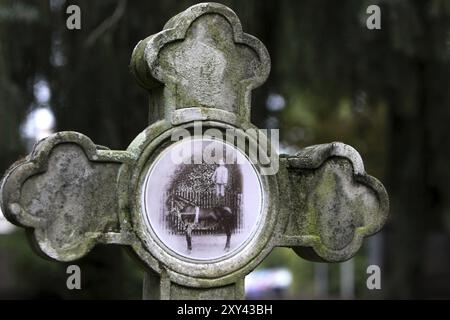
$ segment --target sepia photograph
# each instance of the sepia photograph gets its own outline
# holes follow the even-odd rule
[[[150,167],[143,187],[143,207],[146,212],[148,227],[152,229],[159,239],[168,249],[187,258],[205,260],[218,259],[231,254],[241,247],[253,234],[257,225],[263,203],[263,197],[260,179],[253,164],[249,160],[239,149],[223,141],[204,138],[187,138],[173,144],[167,148],[158,156]],[[228,158],[233,160],[231,164],[226,164]],[[207,160],[205,154],[210,156]]]

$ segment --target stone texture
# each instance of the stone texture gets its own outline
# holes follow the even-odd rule
[[[59,133],[40,142],[29,157],[16,165],[6,175],[2,189],[3,210],[8,218],[14,222],[23,226],[34,229],[34,238],[37,243],[37,247],[46,255],[54,259],[62,261],[71,261],[84,255],[98,242],[109,241],[105,240],[119,230],[118,209],[118,204],[115,196],[116,188],[115,182],[121,162],[120,158],[102,156],[100,151],[88,138],[76,133],[64,132]]]
[[[292,156],[280,157],[279,172],[275,175],[260,175],[265,200],[257,230],[251,240],[236,254],[217,261],[193,261],[176,257],[165,250],[163,245],[145,226],[141,197],[143,181],[148,169],[155,157],[171,143],[171,134],[180,128],[194,130],[194,121],[202,121],[203,128],[230,129],[258,129],[250,123],[250,91],[265,81],[270,69],[270,58],[264,46],[258,39],[244,33],[236,15],[224,5],[203,2],[190,8],[171,19],[160,33],[142,40],[135,48],[132,56],[131,69],[137,80],[150,94],[150,124],[130,145],[126,151],[114,151],[99,147],[82,134],[71,132],[58,133],[38,143],[31,155],[11,167],[1,183],[0,204],[9,220],[34,231],[34,238],[41,252],[57,260],[68,261],[82,257],[97,243],[111,243],[127,245],[148,268],[144,289],[144,298],[176,299],[183,298],[241,299],[244,295],[243,280],[276,246],[290,247],[302,257],[315,261],[338,262],[351,258],[360,247],[364,238],[380,230],[387,218],[389,204],[386,192],[379,181],[365,173],[361,157],[353,148],[340,142],[309,147]],[[253,136],[248,135],[248,143],[257,144]]]
[[[169,114],[174,109],[197,107],[221,109],[239,115],[248,121],[250,109],[250,91],[264,82],[270,71],[270,59],[267,50],[259,40],[243,32],[239,20],[233,11],[222,5],[214,3],[203,3],[191,7],[170,20],[161,32],[145,39],[138,44],[134,50],[131,65],[131,69],[141,85],[150,91],[152,100],[150,113],[160,116]]]
[[[332,143],[306,148],[293,157],[287,157],[287,165],[291,198],[291,207],[288,222],[284,233],[284,237],[289,245],[302,257],[316,261],[343,261],[352,257],[357,251],[361,245],[363,238],[380,230],[387,218],[388,210],[388,199],[386,191],[379,181],[365,173],[361,156],[351,147],[341,143]]]

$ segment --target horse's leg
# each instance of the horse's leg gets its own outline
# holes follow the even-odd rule
[[[226,252],[227,251],[231,248],[230,247],[231,233],[227,233],[227,238],[225,248]]]
[[[230,249],[231,233],[231,229],[227,222],[224,227],[225,229],[226,237],[227,235],[225,247],[224,250],[227,251]]]
[[[189,251],[193,250],[192,249],[192,229],[191,231],[189,227],[185,232],[186,239],[187,245],[188,252]]]

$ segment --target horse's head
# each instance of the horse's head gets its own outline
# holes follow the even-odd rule
[[[222,215],[228,215],[233,216],[234,214],[231,208],[229,207],[217,207],[216,206],[215,211],[221,214]]]
[[[185,213],[195,213],[198,209],[199,208],[192,205],[189,204],[185,206],[180,210],[180,212]]]

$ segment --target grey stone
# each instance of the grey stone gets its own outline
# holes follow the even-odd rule
[[[7,218],[14,223],[33,229],[38,249],[47,256],[60,261],[69,261],[82,257],[98,242],[114,242],[116,237],[120,237],[115,181],[122,162],[126,160],[126,154],[120,152],[110,155],[108,150],[100,150],[86,137],[78,133],[70,132],[61,132],[39,142],[30,156],[13,166],[5,175],[2,186],[2,199],[3,209]]]
[[[270,69],[270,58],[266,48],[258,39],[243,32],[240,21],[234,12],[221,4],[211,3],[203,3],[191,7],[173,18],[164,26],[164,30],[139,42],[133,52],[131,68],[139,84],[150,91],[151,107],[150,113],[156,120],[159,116],[168,117],[177,117],[178,113],[172,111],[199,106],[205,118],[214,118],[218,109],[234,114],[243,120],[250,121],[250,112],[251,90],[262,84],[268,76]]]
[[[97,243],[111,243],[129,246],[148,268],[144,284],[144,298],[171,299],[240,299],[244,297],[244,278],[277,246],[290,247],[303,258],[315,261],[338,262],[351,258],[360,247],[364,238],[380,230],[388,217],[388,195],[379,181],[365,173],[361,157],[352,147],[338,142],[305,148],[294,156],[281,155],[279,174],[260,176],[265,201],[260,222],[254,236],[235,254],[213,261],[193,261],[175,256],[166,250],[163,243],[147,230],[141,200],[141,194],[146,173],[156,156],[170,144],[172,133],[180,128],[193,129],[194,121],[202,121],[202,126],[220,129],[258,129],[250,123],[250,91],[264,82],[270,70],[270,58],[264,46],[258,39],[244,33],[237,17],[228,7],[214,3],[201,3],[190,8],[171,19],[161,32],[140,41],[134,50],[130,67],[138,82],[150,93],[150,124],[130,145],[125,152],[99,147],[82,134],[71,132],[58,133],[38,143],[28,157],[12,166],[1,182],[0,205],[7,218],[14,223],[33,230],[33,238],[40,252],[58,261],[71,261],[82,257]]]

